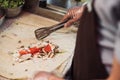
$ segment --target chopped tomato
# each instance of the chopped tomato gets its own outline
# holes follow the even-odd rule
[[[50,45],[48,43],[48,45],[44,47],[44,51],[48,53],[52,50]]]
[[[31,47],[33,48],[29,48],[31,54],[33,54],[33,55],[41,51],[41,49],[36,47]]]
[[[21,56],[29,53],[27,50],[23,50],[19,51],[19,53]]]

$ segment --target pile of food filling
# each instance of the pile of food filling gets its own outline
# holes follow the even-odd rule
[[[34,58],[39,58],[46,59],[53,58],[56,54],[60,52],[59,47],[59,46],[49,42],[50,41],[44,41],[46,42],[42,42],[35,44],[33,44],[27,47],[24,47],[24,46],[19,49],[13,53],[14,60],[18,62],[22,62],[28,60],[30,60]]]

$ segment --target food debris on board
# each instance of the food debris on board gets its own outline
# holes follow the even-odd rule
[[[59,49],[59,46],[52,43],[48,41],[44,41],[40,42],[36,44],[28,45],[30,46],[26,47],[23,45],[21,45],[25,47],[21,47],[20,45],[20,48],[14,52],[12,53],[14,54],[12,54],[15,61],[18,62],[23,62],[28,60],[32,60],[33,58],[37,58],[48,59],[53,58],[57,53],[61,53]]]
[[[2,38],[6,37],[6,35],[1,35]]]

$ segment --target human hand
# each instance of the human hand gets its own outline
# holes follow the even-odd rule
[[[66,13],[61,21],[66,21],[64,20],[71,19],[66,23],[65,23],[64,27],[68,27],[72,25],[72,24],[80,19],[83,13],[85,7],[83,6],[79,7],[76,7],[69,9],[67,13]]]
[[[65,80],[63,79],[58,77],[51,73],[46,72],[42,71],[40,72],[38,72],[38,73],[34,75],[33,79],[29,79],[32,80]]]

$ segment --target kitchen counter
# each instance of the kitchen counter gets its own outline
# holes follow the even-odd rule
[[[15,42],[21,39],[24,39],[24,41],[29,43],[30,40],[33,40],[33,42],[38,42],[35,37],[34,34],[34,30],[41,27],[45,27],[53,25],[58,23],[58,22],[47,18],[30,13],[26,12],[23,12],[21,15],[16,18],[12,19],[7,19],[4,24],[0,27],[0,45],[1,43],[0,47],[0,51],[2,55],[2,52],[6,54],[8,50],[13,50],[16,48],[13,46],[16,46]],[[73,27],[69,28],[66,29],[64,28],[53,33],[49,36],[46,38],[45,39],[45,40],[49,40],[59,45],[60,47],[65,49],[66,51],[66,53],[61,55],[56,56],[55,58],[60,61],[58,62],[60,63],[56,63],[54,68],[49,69],[49,67],[44,70],[47,71],[51,72],[51,71],[57,75],[61,77],[63,77],[66,72],[69,68],[70,67],[73,56],[75,44],[76,37],[76,33],[77,29]],[[4,59],[2,60],[4,61],[0,61],[0,68],[2,68],[2,65],[5,64]],[[3,34],[7,34],[6,39],[2,39],[2,35],[5,35]],[[0,80],[5,80],[3,79],[7,80],[6,78],[2,77],[0,77]],[[1,76],[2,74],[2,76],[5,74],[0,73]],[[6,44],[9,45],[9,46],[4,45]],[[0,54],[0,58],[2,58],[2,57]],[[51,64],[49,65],[52,65],[52,61]],[[8,64],[8,63],[9,62],[5,63]],[[45,63],[44,65],[46,65]],[[12,43],[14,44],[11,44]]]

